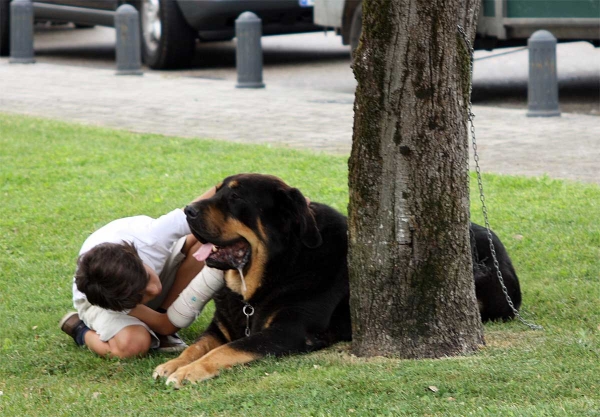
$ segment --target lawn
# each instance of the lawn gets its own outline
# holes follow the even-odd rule
[[[600,416],[600,187],[541,178],[483,175],[491,226],[505,243],[521,279],[524,317],[544,326],[544,331],[532,331],[517,322],[485,324],[486,347],[467,357],[417,361],[353,357],[345,343],[314,354],[280,359],[269,358],[224,372],[218,378],[176,391],[150,379],[154,367],[175,355],[156,355],[130,360],[102,359],[79,347],[58,329],[58,320],[71,308],[71,285],[77,253],[87,234],[114,218],[138,214],[157,216],[184,204],[228,175],[240,172],[259,172],[277,175],[316,201],[327,203],[346,213],[347,199],[347,158],[261,146],[246,146],[210,141],[141,134],[0,114],[0,335],[0,416],[335,416],[418,415],[441,416]],[[211,305],[193,325],[181,334],[190,343],[211,319]],[[479,199],[472,196],[473,221],[481,222]],[[477,192],[474,177],[471,192]]]

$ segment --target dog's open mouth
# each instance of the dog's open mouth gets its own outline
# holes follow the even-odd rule
[[[245,239],[241,239],[231,244],[224,246],[217,246],[211,243],[204,243],[193,255],[198,261],[205,262],[209,266],[218,269],[226,270],[227,269],[235,269],[242,270],[249,261],[251,252],[249,243]]]

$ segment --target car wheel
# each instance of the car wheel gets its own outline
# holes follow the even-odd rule
[[[350,29],[350,35],[349,37],[351,50],[351,54],[353,55],[359,43],[362,30],[362,6],[360,3],[356,8],[353,15],[351,24]]]
[[[143,60],[150,68],[157,69],[185,68],[189,66],[193,57],[195,48],[196,33],[186,22],[175,0],[142,0],[140,13],[141,19]]]
[[[10,19],[9,15],[10,9],[10,0],[0,0],[0,56],[10,56],[10,42],[9,38],[10,30],[10,25],[9,27]]]

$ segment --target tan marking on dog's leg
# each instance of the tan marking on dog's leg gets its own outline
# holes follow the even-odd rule
[[[235,365],[248,363],[263,356],[255,353],[239,351],[226,344],[213,350],[198,360],[190,364],[180,368],[167,379],[166,385],[172,385],[176,388],[180,388],[184,383],[194,383],[208,379],[217,376],[222,368],[230,368]]]
[[[277,314],[277,312],[276,312],[267,317],[267,318],[263,326],[261,327],[264,329],[266,329],[270,327]]]
[[[179,357],[162,364],[155,368],[152,378],[157,379],[161,377],[167,377],[182,367],[195,361],[201,358],[209,352],[224,344],[215,337],[210,335],[200,337],[202,338],[184,350]]]
[[[227,329],[222,323],[218,322],[217,321],[217,325],[219,329],[225,338],[228,342],[232,341],[232,339]]]

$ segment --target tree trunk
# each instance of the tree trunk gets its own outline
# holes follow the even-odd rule
[[[358,84],[356,92],[353,143],[349,166],[350,203],[349,208],[349,261],[354,353],[361,356],[381,355],[408,358],[433,358],[472,352],[483,344],[483,332],[475,297],[469,238],[469,194],[467,112],[470,77],[469,53],[456,27],[462,25],[472,43],[480,0],[363,0],[363,31],[360,45],[355,54],[354,71]]]

